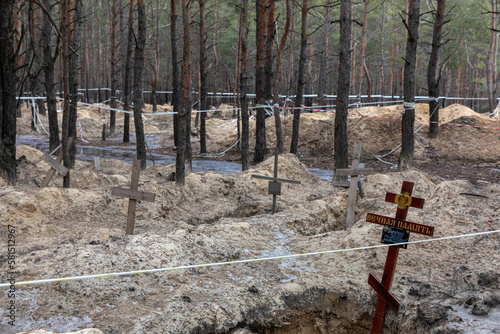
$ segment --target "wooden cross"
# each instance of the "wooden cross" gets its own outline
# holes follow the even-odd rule
[[[410,231],[421,234],[432,236],[434,231],[433,227],[416,223],[405,221],[407,215],[408,207],[423,208],[424,203],[424,199],[411,197],[414,183],[404,181],[400,194],[388,193],[386,195],[385,201],[398,204],[395,218],[382,216],[368,213],[366,220],[369,222],[384,225],[384,233],[382,237],[382,242],[390,244],[404,242],[408,241]],[[396,297],[389,291],[393,278],[399,252],[399,250],[403,245],[389,247],[383,275],[381,281],[372,273],[369,274],[368,282],[378,295],[374,319],[372,325],[371,334],[377,334],[381,333],[383,325],[386,305],[389,305],[398,314],[400,304]],[[407,248],[405,244],[403,248]]]
[[[64,176],[68,173],[68,169],[61,164],[64,154],[62,147],[56,159],[52,159],[48,154],[44,153],[42,156],[42,160],[49,164],[51,168],[47,173],[40,187],[46,187],[49,183],[53,177],[56,171],[62,176]],[[69,148],[72,144],[75,138],[71,137],[68,141],[67,147]]]
[[[349,185],[349,194],[347,207],[346,222],[346,228],[350,228],[354,225],[355,221],[355,211],[357,195],[357,191],[358,185],[362,191],[358,178],[359,175],[368,175],[373,173],[373,168],[361,168],[360,164],[361,148],[362,143],[355,143],[354,148],[352,164],[352,168],[346,169],[338,169],[334,172],[336,176],[345,176],[350,175],[351,177],[350,184],[346,184],[332,183],[337,186]]]
[[[277,195],[281,195],[281,183],[286,183],[299,184],[302,182],[298,181],[278,178],[278,148],[275,152],[274,173],[274,177],[270,177],[258,175],[251,175],[252,178],[262,179],[269,180],[269,184],[268,193],[273,195],[273,206],[272,213],[274,214],[276,211],[276,203]]]
[[[140,191],[139,192],[138,188],[140,169],[140,160],[134,160],[132,169],[132,173],[130,189],[117,187],[112,188],[111,194],[114,196],[129,198],[128,213],[127,219],[126,234],[129,235],[133,235],[134,233],[135,217],[137,200],[142,200],[150,202],[154,202],[156,194]]]

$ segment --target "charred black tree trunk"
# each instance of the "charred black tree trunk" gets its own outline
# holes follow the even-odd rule
[[[177,113],[173,115],[174,123],[173,121],[174,139],[174,146],[178,147],[179,145],[178,141],[179,137],[179,120],[178,122],[179,116],[178,115],[180,107],[179,103],[180,99],[180,91],[179,72],[177,35],[178,31],[177,16],[177,0],[171,0],[171,47],[172,69],[172,92],[173,90],[172,99],[173,111]]]
[[[207,40],[206,23],[205,4],[205,0],[199,0],[200,12],[200,21],[199,25],[200,29],[200,62],[199,66],[200,76],[200,94],[199,96],[200,110],[204,111],[208,109],[207,96],[208,90],[207,71],[206,67],[207,57]],[[200,112],[200,153],[206,153],[206,112]]]
[[[124,107],[123,105],[124,113],[124,121],[123,142],[130,142],[130,115],[129,111],[131,110],[130,104],[132,100],[132,83],[133,79],[132,70],[132,59],[134,40],[134,33],[133,29],[134,23],[134,0],[130,0],[129,7],[128,27],[127,44],[127,49],[125,61],[125,68],[123,84],[124,90]]]
[[[405,100],[404,114],[402,120],[402,147],[398,163],[398,171],[405,171],[412,167],[414,151],[414,127],[415,109],[414,105],[415,97],[415,72],[417,48],[420,9],[419,0],[409,0],[408,15],[408,22],[403,22],[408,30],[404,72],[404,102]]]
[[[52,24],[49,15],[51,15],[52,4],[52,0],[43,0],[43,5],[45,9],[42,24],[41,38],[43,57],[44,83],[46,94],[49,125],[49,141],[50,151],[55,150],[60,144],[58,120],[57,117],[57,103],[54,79],[54,65],[59,53],[59,49],[57,46],[55,49],[54,55],[52,54],[51,39]]]
[[[307,20],[308,4],[308,0],[303,0],[302,12],[301,35],[301,44],[299,61],[298,68],[298,78],[296,96],[294,113],[293,118],[293,125],[291,145],[290,153],[297,154],[299,133],[300,117],[301,110],[297,108],[301,107],[303,98],[303,94],[305,83],[306,58],[307,44]]]
[[[248,0],[242,0],[242,9],[240,25],[240,44],[241,52],[240,50],[241,61],[240,84],[240,99],[242,130],[241,143],[242,165],[242,171],[248,170],[250,168],[249,157],[249,122],[247,93],[248,87],[248,78],[247,74],[248,66],[247,54],[248,16]]]
[[[265,103],[265,82],[264,57],[265,53],[267,10],[268,0],[256,0],[256,6],[257,16],[256,25],[257,31],[256,48],[257,52],[256,59],[255,81],[256,99],[256,103],[262,105]],[[264,108],[258,108],[256,112],[256,130],[255,141],[254,162],[258,163],[264,160],[266,152],[265,112]]]
[[[348,152],[347,129],[347,118],[349,99],[349,95],[352,64],[351,59],[351,15],[352,11],[351,0],[341,0],[340,17],[340,24],[339,67],[338,88],[335,118],[334,141],[334,165],[335,169],[345,168],[348,167]]]
[[[432,47],[427,70],[427,79],[429,95],[429,112],[430,116],[429,133],[429,138],[435,138],[438,133],[439,109],[439,100],[438,102],[439,92],[440,70],[439,71],[440,61],[440,57],[439,52],[440,48],[443,44],[442,39],[442,28],[445,23],[444,19],[445,9],[445,0],[438,0],[437,4],[432,41]]]
[[[16,165],[16,111],[17,107],[16,96],[16,89],[17,85],[15,71],[15,62],[13,16],[13,0],[0,1],[0,176],[4,177],[9,184],[15,185],[17,180]]]
[[[134,55],[134,69],[133,90],[134,112],[134,120],[136,136],[137,159],[141,161],[141,169],[145,169],[146,165],[146,152],[144,131],[142,117],[143,97],[142,76],[145,60],[146,23],[145,5],[143,0],[138,0],[137,5],[138,31],[136,45]]]

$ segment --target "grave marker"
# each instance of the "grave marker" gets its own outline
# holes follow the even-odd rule
[[[350,184],[346,183],[339,184],[334,182],[333,185],[338,186],[342,186],[349,185],[349,194],[347,207],[346,222],[346,228],[350,228],[354,225],[355,221],[355,211],[357,195],[357,188],[360,187],[360,193],[362,193],[362,189],[358,179],[358,175],[368,175],[373,173],[373,168],[361,168],[360,165],[361,147],[362,143],[355,143],[354,148],[352,164],[352,168],[344,169],[338,169],[334,172],[336,176],[349,175],[351,176]]]
[[[278,178],[278,148],[275,152],[274,173],[274,177],[270,177],[258,175],[251,175],[252,178],[262,179],[269,180],[268,194],[273,194],[273,209],[272,213],[274,214],[276,211],[276,205],[277,195],[281,195],[281,183],[285,183],[300,184],[300,181],[284,179]]]
[[[50,157],[49,155],[44,153],[42,157],[42,160],[49,164],[51,168],[47,173],[40,187],[46,187],[49,183],[54,175],[56,171],[63,176],[64,176],[68,173],[68,169],[61,165],[63,158],[64,153],[63,153],[62,146],[60,152],[55,160]],[[71,137],[68,141],[67,147],[71,146],[75,138]]]
[[[102,170],[101,166],[100,157],[98,156],[94,156],[94,158],[95,170],[100,171]]]
[[[137,200],[142,200],[150,202],[154,202],[156,194],[140,191],[139,192],[138,188],[140,169],[140,160],[134,160],[132,170],[131,183],[130,188],[124,188],[116,187],[112,188],[111,194],[114,196],[129,198],[127,221],[126,234],[129,235],[133,235],[134,233],[135,217]]]
[[[409,237],[410,232],[413,232],[429,236],[433,235],[434,229],[433,227],[406,221],[408,207],[423,208],[424,199],[411,197],[414,183],[404,181],[400,194],[388,193],[386,195],[385,201],[398,204],[395,218],[368,213],[366,220],[372,223],[384,225],[384,231],[381,242],[389,244],[403,242],[407,242]],[[377,292],[378,296],[371,334],[377,334],[381,333],[383,325],[386,305],[389,305],[398,314],[400,304],[396,297],[389,291],[393,278],[399,252],[401,245],[389,247],[383,274],[381,282],[373,273],[369,274],[368,284]]]

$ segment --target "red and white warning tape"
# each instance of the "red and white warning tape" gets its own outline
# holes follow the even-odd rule
[[[78,114],[77,116],[77,120],[79,128],[79,131],[82,143],[83,142],[88,143],[88,141],[83,138],[83,131],[80,120]]]

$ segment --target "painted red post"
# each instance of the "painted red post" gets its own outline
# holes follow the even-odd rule
[[[371,272],[369,278],[369,284],[376,290],[379,295],[376,306],[375,314],[371,330],[371,334],[377,334],[381,333],[383,326],[385,314],[385,308],[388,303],[395,312],[398,313],[399,307],[399,302],[389,291],[393,279],[400,247],[396,246],[390,246],[388,252],[381,282],[380,283]],[[395,219],[401,221],[405,220],[407,215],[408,207],[423,208],[424,200],[420,198],[411,197],[414,185],[413,183],[404,181],[401,192],[400,194],[388,193],[387,192],[385,201],[398,204]]]

